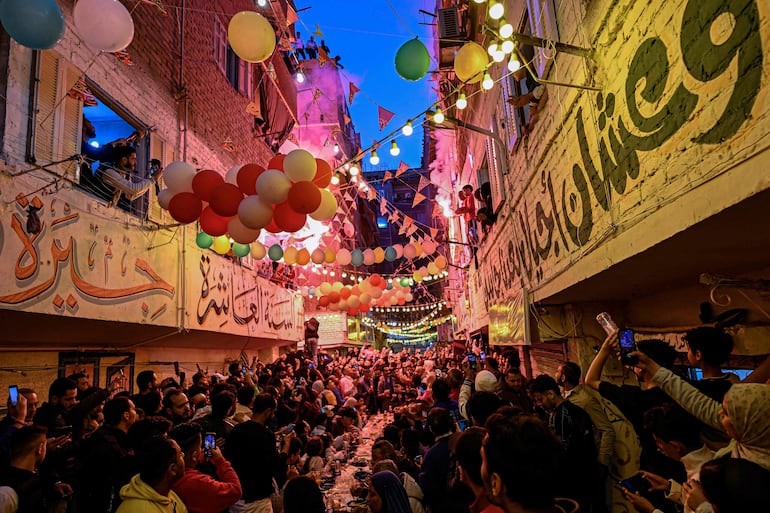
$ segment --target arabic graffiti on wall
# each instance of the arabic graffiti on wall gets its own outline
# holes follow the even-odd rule
[[[612,226],[610,212],[615,212],[617,225],[646,217],[655,205],[681,197],[706,170],[726,170],[748,155],[733,151],[726,155],[719,152],[721,146],[750,147],[770,132],[770,122],[755,113],[770,109],[763,86],[763,44],[770,45],[770,37],[755,0],[689,0],[682,11],[670,12],[671,3],[661,2],[650,31],[657,34],[642,40],[632,54],[625,76],[609,83],[617,92],[583,94],[573,119],[566,119],[561,129],[563,136],[551,149],[503,229],[476,276],[474,286],[482,290],[487,309],[506,299],[510,291],[504,284],[534,288],[578,258],[584,258],[581,252]],[[618,55],[613,46],[630,44],[624,37],[616,37],[603,54]],[[626,20],[616,20],[619,33],[638,21],[629,15]],[[677,31],[669,26],[672,14],[682,22]],[[648,5],[645,12],[656,12],[655,6]],[[598,56],[600,67],[617,63],[602,62]],[[678,41],[664,40],[678,35]]]
[[[113,237],[112,230],[101,228],[98,222],[72,209],[69,203],[56,198],[50,199],[46,206],[37,194],[30,199],[20,193],[12,205],[9,222],[4,218],[0,224],[0,260],[3,264],[0,274],[3,278],[0,287],[0,307],[46,313],[132,322],[173,322],[173,318],[161,319],[175,293],[175,287],[160,275],[143,256],[141,249],[132,244],[129,236]],[[108,307],[117,304],[125,304],[130,306],[119,310]]]

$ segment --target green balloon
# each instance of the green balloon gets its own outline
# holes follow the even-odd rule
[[[281,259],[283,255],[283,250],[279,244],[274,244],[269,248],[268,253],[269,258],[274,261],[277,261]]]
[[[417,81],[424,77],[428,70],[430,65],[430,56],[428,51],[424,44],[415,38],[402,45],[398,51],[395,58],[395,65],[397,73],[406,80],[411,81]]]
[[[199,232],[196,237],[196,243],[200,248],[205,249],[210,248],[214,240],[212,236],[204,232]]]
[[[409,278],[405,277],[401,278],[400,282],[403,287],[405,287],[409,286]]]
[[[250,246],[247,244],[233,243],[231,249],[234,255],[238,257],[244,257],[249,254],[250,250]]]

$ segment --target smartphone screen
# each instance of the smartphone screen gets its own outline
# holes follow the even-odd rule
[[[284,434],[288,434],[287,435],[293,432],[295,428],[295,424],[288,424],[284,431]]]
[[[473,354],[468,354],[467,358],[471,369],[474,370],[476,369],[476,356]]]
[[[210,458],[213,454],[213,450],[216,446],[216,434],[212,432],[208,432],[210,433],[206,433],[204,440],[204,455]]]
[[[10,385],[9,388],[9,395],[12,406],[16,406],[18,402],[18,394],[19,394],[17,385]]]
[[[629,354],[637,350],[634,340],[634,334],[632,330],[628,329],[624,329],[619,332],[619,342],[621,357],[621,359],[624,363],[635,364],[638,360]]]
[[[635,493],[636,491],[635,487],[633,485],[630,480],[627,479],[625,480],[618,481],[618,484],[632,493]]]
[[[461,432],[465,431],[469,426],[469,421],[465,419],[458,419],[456,425],[457,423],[458,430]]]
[[[308,366],[308,368],[312,370],[314,367],[313,363],[309,363]]]
[[[486,358],[486,355],[484,351],[483,350],[480,354],[480,358],[483,362]]]

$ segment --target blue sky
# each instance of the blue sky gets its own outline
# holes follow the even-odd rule
[[[431,90],[430,73],[418,82],[408,82],[397,75],[394,64],[396,53],[400,46],[417,35],[433,54],[432,28],[419,22],[434,22],[432,18],[418,12],[419,8],[432,13],[435,8],[435,0],[366,0],[354,2],[350,0],[295,0],[297,10],[312,7],[301,12],[298,27],[305,42],[318,25],[330,50],[330,56],[340,55],[343,67],[343,86],[347,88],[346,76],[362,90],[356,96],[351,107],[351,116],[356,129],[361,135],[362,146],[368,149],[374,138],[378,140],[427,108],[435,101],[435,92]],[[422,151],[422,129],[416,126],[412,137],[399,136],[396,141],[402,152],[397,158],[389,154],[390,142],[384,142],[378,153],[381,159],[380,167],[396,168],[401,159],[411,167],[420,167]],[[381,132],[378,127],[377,104],[397,114]],[[430,69],[435,70],[437,65],[433,60]],[[364,166],[369,166],[367,154]]]

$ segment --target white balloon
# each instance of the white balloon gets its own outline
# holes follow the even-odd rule
[[[278,170],[265,170],[258,178],[256,182],[256,191],[261,199],[272,204],[278,204],[286,201],[291,184],[289,178],[282,172]]]
[[[252,229],[259,229],[263,228],[269,224],[273,216],[273,211],[271,205],[264,202],[256,195],[250,195],[242,200],[238,207],[238,216],[243,225]]]
[[[158,193],[157,198],[159,204],[163,209],[168,210],[170,202],[174,195],[174,192],[169,189],[163,189]]]
[[[192,181],[196,173],[195,169],[190,165],[184,162],[176,161],[170,164],[164,169],[163,178],[165,185],[175,193],[184,192],[193,192]]]
[[[74,23],[80,36],[87,45],[104,52],[111,53],[126,49],[132,41],[134,36],[134,23],[130,13],[119,0],[79,0],[75,6],[73,12]]]
[[[243,165],[237,165],[230,168],[227,172],[225,176],[225,181],[234,185],[238,186],[237,179],[237,175],[242,166]]]

